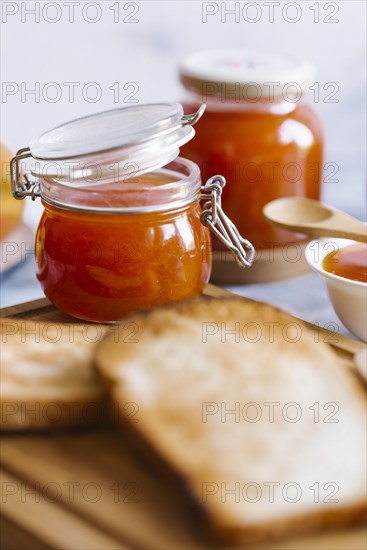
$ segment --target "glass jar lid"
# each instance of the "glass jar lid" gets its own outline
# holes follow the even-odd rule
[[[180,67],[180,79],[186,88],[200,94],[204,100],[209,97],[219,97],[239,101],[243,99],[251,101],[263,99],[267,100],[283,95],[286,87],[287,100],[296,94],[297,90],[306,91],[313,81],[315,73],[314,68],[311,63],[284,56],[279,56],[268,53],[251,52],[241,49],[216,49],[197,52],[185,58]]]
[[[205,109],[203,104],[195,114],[184,115],[182,105],[175,103],[160,103],[143,105],[103,112],[78,119],[57,127],[32,140],[30,146],[20,149],[10,163],[11,184],[13,196],[19,200],[30,197],[34,200],[39,196],[46,204],[66,210],[103,214],[117,213],[121,215],[163,212],[183,207],[193,202],[205,200],[200,219],[231,251],[240,267],[250,266],[254,260],[255,252],[251,243],[240,235],[237,229],[221,208],[222,190],[226,182],[222,175],[213,176],[202,187],[198,166],[181,158],[181,169],[183,177],[176,171],[169,173],[170,182],[156,187],[159,193],[154,200],[146,193],[147,188],[141,185],[131,188],[129,197],[125,196],[129,185],[133,184],[131,171],[125,167],[133,162],[136,166],[134,177],[161,168],[177,158],[180,147],[196,134],[192,126],[202,115]],[[85,178],[84,169],[94,163],[100,170],[96,181]],[[38,178],[32,182],[22,169],[22,163],[29,160],[33,163],[32,174]],[[116,185],[101,191],[112,191],[108,194],[87,189],[95,186],[112,182]],[[112,178],[110,172],[113,161],[122,167],[117,177],[114,169]],[[90,203],[89,197],[96,198],[96,203]],[[118,185],[118,200],[114,194]],[[87,201],[81,192],[88,193]],[[96,195],[103,195],[102,203]],[[66,186],[74,187],[72,193]],[[44,168],[52,169],[44,174]],[[118,184],[125,179],[124,186]],[[70,164],[74,167],[71,175]]]
[[[177,103],[157,103],[140,105],[105,111],[70,121],[46,132],[31,141],[29,147],[30,155],[33,159],[31,171],[35,177],[53,177],[67,185],[96,185],[118,179],[122,180],[139,175],[163,166],[175,159],[179,153],[179,147],[189,141],[196,134],[192,126],[202,115],[205,109],[205,104],[193,115],[184,115],[182,106]],[[99,177],[94,177],[97,173]]]

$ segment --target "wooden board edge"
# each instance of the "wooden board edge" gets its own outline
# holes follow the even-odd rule
[[[48,309],[52,310],[56,307],[46,298],[39,299],[10,306],[0,309],[0,317],[21,317],[28,313],[33,312],[43,312]]]
[[[342,356],[346,359],[352,360],[355,353],[362,349],[367,349],[367,345],[362,342],[341,334],[333,332],[321,327],[293,316],[295,320],[301,321],[318,335],[324,342],[329,344],[334,350],[342,352]],[[29,314],[47,313],[57,309],[46,297],[36,300],[15,305],[0,309],[0,317],[25,318],[29,317]],[[205,288],[204,295],[215,298],[227,297],[246,298],[242,296],[224,288],[208,283]]]
[[[328,344],[337,350],[341,350],[350,360],[356,352],[362,349],[367,349],[366,344],[362,342],[341,334],[333,332],[292,315],[296,321],[301,321],[311,330],[316,334],[318,338],[322,338],[324,342]],[[234,293],[224,288],[218,287],[212,284],[208,284],[206,288],[205,294],[212,297],[231,297],[244,298],[243,296]]]

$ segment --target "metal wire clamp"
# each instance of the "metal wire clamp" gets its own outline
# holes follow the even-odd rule
[[[34,201],[37,197],[41,196],[38,181],[31,182],[25,174],[21,175],[20,162],[23,160],[31,157],[30,149],[29,147],[20,149],[10,163],[11,188],[14,198],[18,200],[22,200],[29,195]]]
[[[224,245],[230,249],[239,267],[243,268],[252,266],[255,256],[255,250],[251,242],[241,236],[237,228],[226,215],[223,210],[221,204],[221,199],[222,191],[227,182],[222,175],[216,175],[207,180],[204,186],[201,187],[201,191],[200,200],[206,200],[203,206],[203,210],[201,216],[201,220],[204,225],[208,226],[213,233]]]

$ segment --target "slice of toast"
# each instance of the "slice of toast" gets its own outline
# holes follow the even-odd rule
[[[332,350],[301,322],[269,305],[239,298],[203,299],[184,304],[156,310],[129,318],[129,322],[134,328],[134,339],[107,336],[97,349],[97,365],[101,373],[110,383],[113,399],[121,421],[128,427],[133,441],[143,446],[147,455],[159,460],[189,492],[204,513],[212,530],[229,540],[252,543],[360,521],[366,511],[366,398],[364,390]]]
[[[93,363],[93,359],[97,342],[101,340],[106,331],[105,327],[97,325],[91,329],[86,325],[51,323],[5,318],[0,319],[1,340],[0,402],[1,406],[1,429],[6,431],[11,430],[32,430],[62,428],[69,428],[99,424],[105,421],[105,392]]]

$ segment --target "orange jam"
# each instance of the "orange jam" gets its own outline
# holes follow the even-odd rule
[[[220,173],[227,179],[227,185],[223,191],[222,203],[225,211],[238,228],[258,249],[276,246],[305,239],[304,236],[284,231],[271,225],[264,219],[262,211],[265,204],[275,199],[286,196],[300,196],[319,200],[322,170],[322,133],[321,124],[317,114],[310,106],[301,101],[282,114],[273,111],[270,105],[244,106],[228,100],[224,104],[213,100],[207,102],[206,114],[196,127],[196,138],[183,147],[182,154],[199,165],[204,180],[209,174]],[[190,113],[196,103],[186,103],[185,110]],[[332,167],[330,164],[330,173],[324,174],[331,177]]]
[[[68,201],[80,207],[84,205],[96,210],[86,212],[52,206],[43,200],[45,209],[38,228],[36,239],[36,262],[37,276],[47,297],[61,310],[76,317],[90,321],[103,322],[116,320],[134,311],[193,297],[200,294],[209,279],[211,264],[209,250],[210,238],[208,229],[201,224],[201,206],[197,199],[176,208],[165,207],[164,211],[130,211],[129,207],[156,205],[158,192],[159,201],[166,200],[175,193],[175,183],[179,182],[179,173],[174,178],[171,171],[161,170],[132,180],[104,185],[82,190],[66,189]],[[179,170],[183,160],[178,159],[174,164]],[[185,161],[185,169],[192,164]],[[197,180],[195,191],[201,185]]]
[[[324,270],[338,276],[356,281],[367,283],[367,244],[358,243],[341,248],[329,254],[324,258],[322,266]]]

